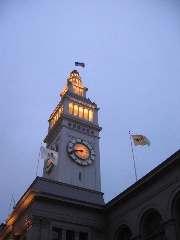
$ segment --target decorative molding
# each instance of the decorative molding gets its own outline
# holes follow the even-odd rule
[[[135,237],[131,238],[131,240],[142,240],[142,236],[140,235],[136,235]]]
[[[176,219],[168,219],[166,220],[162,222],[161,222],[164,228],[166,228],[174,224],[175,220]]]
[[[32,216],[28,216],[26,219],[26,223],[28,226],[28,227],[32,226],[36,226],[38,227],[40,226],[46,228],[44,227],[49,227],[50,221],[50,219],[48,218],[36,215],[30,215]]]
[[[178,177],[174,179],[165,185],[154,192],[143,199],[129,208],[125,210],[125,211],[120,214],[113,219],[112,218],[111,223],[114,221],[115,221],[128,213],[140,206],[152,198],[157,195],[171,186],[175,183],[179,181],[180,179],[180,177]]]
[[[70,114],[62,113],[61,115],[54,125],[50,130],[44,140],[45,141],[43,142],[48,144],[48,146],[52,143],[53,139],[57,136],[62,127],[64,127],[69,128],[69,127],[65,125],[61,125],[60,122],[63,120],[61,119],[65,119],[69,121],[73,121],[76,124],[81,124],[87,128],[89,128],[95,131],[95,130],[99,132],[103,129],[102,128],[95,124],[86,120],[80,118],[79,120],[78,116],[76,120],[76,118],[73,114],[73,116],[70,116]],[[91,135],[92,137],[92,134],[87,133],[85,132],[84,134]],[[74,131],[78,131],[80,130],[74,129]],[[95,136],[93,135],[95,137],[97,136]],[[97,138],[99,138],[98,136]]]
[[[89,98],[86,98],[78,95],[69,91],[67,91],[64,96],[65,97],[69,97],[67,98],[72,97],[75,102],[76,99],[82,102],[83,104],[86,103],[89,105],[91,105],[95,107],[97,107],[96,103],[91,101]]]
[[[73,135],[67,134],[68,137],[72,139],[75,139],[78,138]],[[96,143],[88,141],[84,139],[82,140],[87,141],[91,146],[92,144],[94,148],[95,144]]]

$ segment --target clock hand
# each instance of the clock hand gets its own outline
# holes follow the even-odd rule
[[[74,150],[69,153],[77,152],[78,151],[83,152],[83,150]]]

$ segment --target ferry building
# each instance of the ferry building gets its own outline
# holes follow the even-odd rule
[[[0,240],[94,240],[180,240],[180,151],[176,152],[149,173],[132,185],[109,202],[105,204],[101,190],[100,164],[99,133],[102,129],[99,124],[98,117],[98,106],[86,96],[88,89],[82,85],[82,80],[77,70],[72,70],[65,86],[60,95],[61,97],[60,101],[55,108],[48,121],[49,122],[48,133],[44,140],[47,149],[58,152],[58,161],[57,166],[48,158],[44,160],[43,176],[36,178],[18,202],[10,215],[6,218],[6,224],[0,224]]]

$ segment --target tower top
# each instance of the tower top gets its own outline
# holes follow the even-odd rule
[[[73,70],[70,74],[70,76],[67,80],[67,84],[71,83],[77,85],[81,85],[82,84],[82,80],[80,76],[78,71],[77,70]]]
[[[82,80],[80,76],[78,71],[76,70],[72,70],[74,71],[70,72],[70,76],[67,80],[67,83],[65,87],[61,93],[60,96],[63,97],[67,91],[69,91],[81,96],[86,97],[86,93],[88,90],[88,88],[82,86]]]
[[[101,187],[100,176],[100,165],[99,142],[99,133],[102,129],[98,123],[98,111],[99,109],[96,104],[86,97],[87,88],[82,85],[82,80],[77,70],[73,70],[67,80],[65,88],[61,93],[61,99],[57,106],[49,118],[49,124],[48,133],[44,141],[47,145],[47,148],[58,152],[59,163],[55,167],[53,161],[45,161],[43,175],[43,177],[53,180],[80,187],[97,191],[100,191]]]

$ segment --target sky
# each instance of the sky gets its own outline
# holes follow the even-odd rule
[[[180,0],[174,0],[55,0],[51,1],[45,0],[0,0],[0,79],[1,83],[0,94],[1,98],[0,105],[1,116],[0,123],[1,168],[0,181],[0,223],[3,223],[12,209],[12,194],[16,204],[36,176],[40,145],[47,134],[48,128],[48,119],[60,100],[60,93],[63,89],[71,71],[77,69],[83,81],[82,85],[88,88],[87,97],[97,104],[99,108],[99,124],[102,128],[100,136],[101,174],[102,190],[105,202],[109,201],[136,182],[135,177],[129,131],[133,134],[143,134],[151,141],[151,146],[139,146],[133,147],[136,164],[137,176],[140,179],[179,149],[180,137],[180,32]],[[84,62],[87,67],[83,68],[74,66],[75,61]],[[43,161],[41,161],[38,168],[38,176],[42,176]]]

